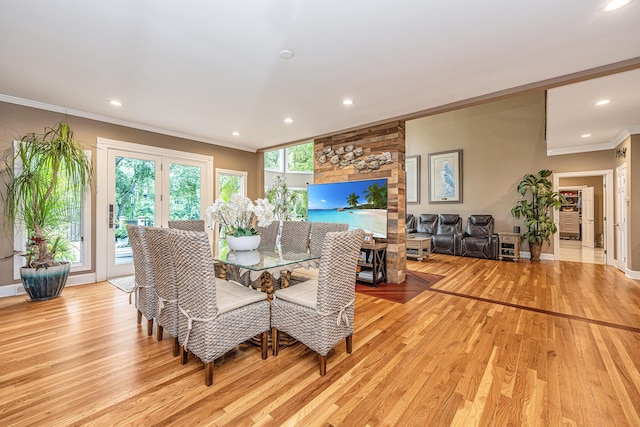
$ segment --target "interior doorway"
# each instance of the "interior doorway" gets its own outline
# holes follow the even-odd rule
[[[554,211],[554,219],[560,231],[554,238],[554,259],[569,261],[613,265],[614,261],[613,240],[613,170],[603,170],[601,171],[590,171],[559,173],[555,173],[553,178],[555,191],[562,191],[567,198],[568,202],[560,211]]]

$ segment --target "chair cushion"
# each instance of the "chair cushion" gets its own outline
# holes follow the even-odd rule
[[[318,283],[317,279],[311,279],[299,284],[278,290],[274,294],[275,298],[283,300],[310,308],[315,309],[317,305],[317,301]]]
[[[299,281],[306,281],[312,279],[318,279],[319,269],[317,268],[295,268],[291,273],[291,279]]]
[[[220,279],[216,279],[216,297],[218,309],[220,314],[260,301],[267,299],[267,294],[259,291],[248,288],[238,283]]]

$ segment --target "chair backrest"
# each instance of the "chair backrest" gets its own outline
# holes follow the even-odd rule
[[[135,281],[137,287],[135,303],[137,308],[147,319],[151,319],[155,318],[157,306],[157,300],[153,265],[150,258],[150,254],[146,234],[146,227],[142,226],[127,224],[126,227],[132,252],[133,258]]]
[[[417,232],[421,233],[436,234],[437,230],[438,220],[438,214],[420,214],[417,221],[417,227],[416,225]]]
[[[175,264],[172,253],[169,248],[168,231],[169,230],[157,227],[147,227],[146,232],[149,250],[154,272],[156,292],[159,299],[162,299],[162,308],[158,313],[158,322],[172,337],[178,337],[178,313],[177,298],[178,296],[176,278]]]
[[[308,252],[311,223],[306,221],[283,221],[280,239],[280,245],[282,252],[292,252],[303,253]]]
[[[275,251],[276,248],[277,238],[280,226],[280,221],[274,221],[268,226],[264,227],[256,226],[256,230],[257,230],[261,237],[260,244],[258,248],[259,251]]]
[[[413,214],[406,214],[406,231],[409,232],[414,232],[416,231],[417,219]]]
[[[321,256],[324,243],[325,237],[328,232],[340,232],[348,230],[348,224],[330,223],[316,222],[312,222],[311,226],[309,248],[311,254]]]
[[[318,283],[317,311],[321,313],[326,312],[334,312],[341,309],[347,305],[354,299],[355,289],[357,264],[364,237],[364,231],[359,229],[341,232],[328,232],[325,237],[319,266]],[[353,325],[352,318],[350,325]]]
[[[172,220],[168,221],[168,227],[173,229],[177,229],[189,231],[198,231],[205,232],[205,221],[201,219],[196,220]]]
[[[207,233],[172,229],[168,229],[167,234],[169,245],[169,249],[173,255],[175,266],[178,302],[180,309],[189,311],[191,317],[196,318],[206,319],[215,317],[218,313],[215,282],[214,265]],[[179,342],[184,342],[187,331],[187,322],[185,316],[179,314],[178,329]],[[206,336],[205,330],[211,322],[194,322],[192,334]]]
[[[465,235],[477,237],[488,237],[494,234],[494,218],[490,215],[472,215],[468,217]]]
[[[437,233],[435,234],[442,235],[449,235],[459,233],[461,232],[461,225],[462,221],[460,216],[457,214],[440,214],[438,220]]]

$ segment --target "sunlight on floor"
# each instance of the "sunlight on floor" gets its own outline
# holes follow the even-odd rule
[[[581,241],[577,240],[560,240],[560,244],[559,259],[562,261],[568,261],[588,263],[599,264],[604,264],[604,248],[593,248],[583,247]]]

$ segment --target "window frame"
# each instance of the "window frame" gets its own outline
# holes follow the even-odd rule
[[[82,233],[82,247],[80,250],[80,260],[71,264],[70,273],[90,271],[92,268],[92,242],[91,237],[92,233],[91,222],[91,210],[92,198],[91,191],[84,191],[84,199],[80,210],[81,214],[81,218],[80,222]],[[26,242],[27,238],[24,224],[16,222],[14,225],[14,252],[23,254],[26,250]],[[20,270],[24,266],[26,261],[24,257],[20,256],[14,256],[13,269],[13,279],[18,281],[21,277]],[[92,154],[91,150],[83,150],[89,161],[93,163]],[[14,150],[19,142],[14,140]]]

